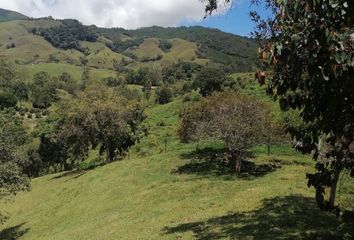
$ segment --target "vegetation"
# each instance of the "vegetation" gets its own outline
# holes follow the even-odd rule
[[[249,238],[253,237],[270,239],[274,237],[299,239],[308,238],[343,238],[352,232],[352,228],[335,217],[319,211],[312,197],[314,191],[306,187],[305,173],[312,170],[313,166],[310,156],[303,156],[287,146],[275,148],[271,157],[267,156],[266,148],[262,146],[252,149],[256,165],[268,163],[272,160],[282,161],[282,168],[258,178],[240,178],[210,163],[218,163],[217,158],[213,152],[221,147],[212,143],[200,143],[199,147],[205,151],[196,152],[196,144],[181,144],[174,134],[182,101],[180,100],[164,105],[157,105],[147,111],[148,117],[145,122],[150,128],[151,135],[132,148],[130,159],[117,162],[91,170],[80,170],[41,177],[33,180],[31,192],[17,196],[14,204],[1,205],[12,215],[4,227],[3,236],[17,234],[23,239],[44,239],[51,238],[62,239],[99,238],[114,239],[123,237],[127,239],[145,238],[168,239],[205,239],[211,235],[217,238],[231,237]],[[173,135],[168,144],[168,151],[160,153],[164,145],[162,138],[168,131]],[[148,140],[153,135],[157,136],[157,145],[150,147]],[[96,155],[92,154],[87,161],[94,161]],[[351,194],[342,191],[342,198]],[[165,127],[159,126],[161,121],[165,122]],[[144,157],[147,148],[149,154]],[[253,84],[256,90],[261,90]],[[140,228],[137,232],[137,222]]]
[[[165,86],[163,87],[157,91],[157,100],[159,104],[166,104],[172,101],[174,95],[173,91],[174,90],[167,86]]]
[[[272,21],[264,21],[255,13],[250,14],[260,27],[255,36],[260,40],[260,62],[256,77],[262,77],[260,87],[251,71],[256,67],[257,41],[200,27],[162,28],[156,27],[133,30],[107,29],[84,25],[74,20],[33,19],[0,23],[0,213],[0,239],[279,239],[352,239],[354,235],[352,223],[354,207],[352,155],[352,101],[350,79],[353,74],[351,20],[345,12],[353,7],[344,1],[341,6],[301,1],[279,1],[267,0],[265,4],[274,12]],[[213,11],[218,5],[218,0],[210,0],[206,11]],[[309,188],[306,183],[306,172],[310,181],[317,188]],[[320,210],[336,209],[337,216]],[[310,150],[318,158],[316,163],[311,160]],[[333,23],[340,13],[343,17],[337,22],[341,27]],[[315,193],[321,209],[316,209]],[[317,5],[329,10],[324,12]]]
[[[128,49],[131,48],[137,47],[144,42],[144,39],[140,38],[140,39],[129,40],[123,41],[119,39],[118,39],[111,43],[108,43],[107,46],[113,51],[117,52],[122,53]]]
[[[224,93],[215,95],[204,99],[190,106],[183,111],[181,115],[181,123],[179,131],[179,135],[182,141],[188,141],[194,138],[201,139],[219,140],[225,143],[231,159],[225,159],[234,163],[235,171],[241,173],[242,162],[245,158],[249,149],[253,146],[262,143],[263,134],[267,115],[265,106],[253,98],[229,92]]]
[[[85,90],[77,99],[62,103],[58,111],[59,116],[53,123],[47,122],[54,127],[50,129],[44,128],[40,135],[41,143],[39,147],[39,153],[44,161],[48,163],[46,167],[52,167],[60,171],[72,169],[87,158],[90,150],[99,147],[99,153],[105,153],[106,157],[106,163],[109,163],[116,159],[117,155],[121,155],[139,139],[140,129],[139,125],[143,121],[144,117],[143,111],[137,103],[132,102],[128,104],[128,99],[122,98],[116,95],[106,87],[102,85],[89,85]]]
[[[15,95],[11,93],[5,92],[1,93],[0,94],[0,109],[7,108],[15,107],[17,103],[17,99]]]
[[[3,9],[0,9],[0,22],[5,21],[22,20],[28,19],[29,18],[24,15],[16,12]]]
[[[298,142],[298,149],[305,153],[314,153],[313,157],[317,161],[315,174],[308,174],[308,185],[316,188],[316,200],[320,209],[340,211],[335,205],[337,187],[341,172],[346,169],[353,172],[354,164],[354,157],[353,144],[354,140],[353,117],[353,90],[352,78],[354,74],[353,55],[353,33],[354,19],[349,13],[354,10],[354,3],[346,1],[328,1],[316,2],[294,1],[274,1],[268,0],[266,6],[273,11],[274,20],[268,21],[262,20],[257,13],[250,13],[258,25],[259,31],[255,34],[263,43],[260,52],[261,64],[270,66],[273,72],[269,85],[269,92],[274,98],[278,99],[282,110],[299,109],[305,126],[299,131],[290,132]],[[217,8],[217,1],[211,0],[207,6],[207,11],[212,11]],[[329,200],[325,201],[325,192],[326,188],[330,188]]]
[[[32,32],[37,33],[42,36],[55,47],[63,49],[76,49],[81,51],[85,51],[80,46],[79,41],[86,41],[93,42],[97,40],[97,35],[93,32],[87,27],[83,26],[79,21],[75,20],[68,19],[61,21],[62,25],[54,27],[47,29],[33,29]]]
[[[26,143],[27,138],[25,130],[22,125],[20,119],[11,112],[7,113],[2,111],[0,113],[0,200],[3,200],[11,195],[15,196],[18,192],[28,190],[30,186],[28,177],[24,174],[23,170],[25,166],[25,160],[22,158],[20,153],[21,149],[20,147]],[[5,216],[0,214],[0,224],[7,218]]]
[[[186,27],[172,28],[150,27],[148,28],[143,28],[135,30],[125,30],[121,29],[120,31],[124,34],[138,38],[152,37],[162,39],[167,39],[180,38],[189,41],[196,42],[201,45],[200,50],[201,54],[209,57],[218,62],[235,67],[239,66],[238,71],[250,71],[249,66],[255,66],[255,61],[257,57],[256,53],[257,43],[249,38],[243,37],[237,37],[231,34],[224,33],[216,29],[209,29],[201,27]],[[214,54],[218,51],[226,56],[223,57],[219,57]],[[109,32],[104,36],[110,37]]]
[[[216,91],[220,91],[223,89],[224,85],[227,81],[227,76],[223,70],[216,68],[205,68],[200,71],[196,77],[194,85],[198,88],[200,89],[200,93],[204,96],[206,96],[210,95],[214,92]]]

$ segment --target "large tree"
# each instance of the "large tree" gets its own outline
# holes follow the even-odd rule
[[[129,100],[115,94],[113,90],[101,84],[93,84],[86,87],[85,91],[80,94],[76,99],[71,99],[58,104],[60,105],[57,112],[58,118],[51,123],[49,129],[42,130],[41,138],[40,153],[43,158],[52,166],[60,166],[59,170],[68,170],[76,166],[76,164],[86,159],[90,149],[98,147],[101,154],[105,153],[107,163],[112,161],[136,142],[139,136],[141,123],[144,119],[144,114],[143,110],[135,100]]]
[[[232,160],[235,164],[235,171],[239,173],[241,169],[242,160],[244,160],[250,147],[263,142],[263,135],[262,133],[265,128],[267,116],[267,109],[264,104],[253,97],[241,95],[233,92],[223,92],[204,98],[200,101],[193,104],[185,108],[182,112],[180,126],[178,132],[181,140],[185,142],[196,139],[205,139],[216,140],[224,142],[227,148]]]
[[[200,92],[203,96],[207,96],[212,94],[213,92],[220,91],[223,89],[224,85],[227,81],[227,77],[225,73],[222,69],[211,67],[207,67],[203,69],[201,69],[201,70],[197,75],[194,83],[195,87],[199,88]]]
[[[269,67],[272,71],[272,76],[269,82],[269,93],[278,99],[283,110],[298,109],[305,125],[301,131],[292,132],[298,142],[297,147],[304,153],[312,152],[316,162],[316,173],[307,175],[309,186],[314,186],[316,190],[316,199],[320,208],[325,210],[334,208],[339,176],[344,169],[351,171],[351,176],[354,176],[354,93],[354,14],[354,2],[346,0],[326,0],[316,1],[294,0],[266,0],[266,6],[273,12],[273,18],[262,20],[257,13],[251,13],[252,18],[256,21],[258,29],[255,35],[261,40],[260,57],[260,63],[265,67]],[[218,7],[218,0],[209,0],[206,9],[209,14]],[[330,189],[328,202],[324,198],[326,189]],[[252,0],[252,2],[259,3],[259,0]]]
[[[0,113],[0,200],[9,196],[15,195],[20,191],[28,190],[30,186],[29,178],[22,172],[26,163],[21,152],[21,147],[26,143],[27,139],[26,133],[21,121],[13,112],[6,113],[2,111]],[[0,213],[0,224],[5,219]]]

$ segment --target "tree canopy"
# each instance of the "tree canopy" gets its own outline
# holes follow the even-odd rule
[[[185,142],[192,140],[204,139],[217,140],[224,142],[229,152],[236,164],[235,165],[236,172],[241,172],[241,163],[250,147],[262,142],[263,138],[263,133],[266,125],[267,113],[267,109],[264,104],[253,97],[241,95],[233,92],[223,92],[204,98],[198,102],[187,107],[182,112],[180,126],[178,132],[180,139]]]

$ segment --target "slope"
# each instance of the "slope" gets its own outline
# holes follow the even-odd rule
[[[128,36],[132,38],[142,39],[146,38],[169,39],[177,38],[196,43],[198,46],[199,53],[205,57],[210,59],[215,62],[230,65],[237,65],[241,63],[244,63],[243,69],[251,70],[255,65],[257,57],[257,50],[258,46],[257,42],[250,38],[238,36],[233,34],[223,32],[217,29],[206,28],[202,27],[181,27],[173,28],[175,27],[166,28],[155,26],[153,27],[148,27],[135,30],[126,30],[121,28],[107,29],[103,29],[97,28],[96,31],[108,38],[113,40],[120,39],[124,36]]]
[[[133,149],[131,158],[92,170],[62,173],[34,179],[32,192],[19,194],[13,203],[1,204],[1,209],[5,209],[12,215],[0,236],[7,240],[16,235],[20,239],[66,239],[103,239],[221,239],[226,238],[247,239],[253,237],[257,239],[298,239],[328,236],[333,232],[340,233],[348,228],[344,226],[337,230],[340,222],[334,217],[318,211],[313,200],[313,190],[306,187],[305,173],[314,169],[310,158],[297,154],[287,147],[273,148],[274,155],[267,158],[265,148],[261,146],[253,150],[256,163],[265,163],[275,159],[283,163],[283,167],[262,177],[254,178],[239,178],[234,175],[207,168],[204,161],[195,151],[196,146],[192,144],[180,144],[175,135],[179,111],[185,103],[178,99],[170,104],[149,108],[146,124],[150,126],[151,134]],[[169,138],[167,154],[163,152],[163,140],[169,132],[173,136]],[[219,148],[214,144],[204,143],[203,147]],[[164,122],[163,128],[160,122]]]
[[[13,11],[2,9],[0,7],[0,22],[5,21],[19,20],[23,20],[28,19],[28,17],[20,13]]]

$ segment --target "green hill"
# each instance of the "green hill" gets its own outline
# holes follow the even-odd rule
[[[89,67],[110,70],[114,69],[114,63],[125,61],[125,68],[134,68],[158,64],[165,68],[181,61],[192,62],[202,65],[210,63],[224,68],[231,72],[247,72],[256,69],[257,47],[256,42],[248,38],[222,32],[218,30],[200,27],[163,28],[159,27],[143,28],[135,30],[128,30],[117,28],[108,29],[91,26],[85,26],[75,20],[55,20],[51,18],[31,19],[7,10],[0,10],[0,57],[17,62],[23,65],[48,63],[69,64],[78,66],[82,64],[82,59],[86,58]],[[17,21],[1,21],[10,18]],[[166,43],[171,46],[166,47]]]
[[[254,96],[269,106],[272,119],[283,117],[278,105],[266,95],[266,86],[260,87],[254,80],[254,73],[250,72],[256,68],[257,44],[254,40],[208,28],[196,27],[163,28],[154,27],[131,30],[117,28],[107,29],[83,25],[76,20],[26,19],[9,11],[0,10],[0,60],[3,65],[0,79],[6,91],[19,90],[24,82],[29,94],[15,106],[14,112],[22,121],[28,135],[19,152],[26,159],[41,170],[31,182],[31,190],[0,201],[0,214],[6,213],[7,219],[0,218],[0,240],[49,240],[184,239],[212,240],[218,239],[352,239],[354,228],[330,213],[321,212],[316,205],[314,188],[307,188],[306,174],[314,171],[314,162],[309,155],[303,155],[295,151],[287,138],[271,146],[270,155],[267,146],[261,144],[250,149],[246,162],[253,170],[236,174],[226,162],[225,146],[217,141],[201,141],[197,143],[182,143],[177,136],[180,114],[185,106],[202,98],[194,89],[193,82],[204,66],[219,67],[227,73],[226,90],[237,90],[242,94]],[[57,158],[63,157],[63,162],[52,164],[53,154],[43,161],[39,148],[40,141],[47,141],[41,133],[50,133],[53,128],[65,126],[62,121],[56,121],[62,111],[72,115],[84,105],[82,99],[72,113],[66,109],[81,95],[108,99],[118,96],[133,99],[127,104],[140,103],[145,109],[147,118],[143,122],[142,131],[132,148],[124,148],[115,162],[102,166],[101,148],[92,149],[97,140],[84,136],[64,143],[65,147],[71,147],[78,140],[88,139],[92,140],[92,148],[87,145],[87,153],[78,161],[65,153],[55,141],[60,141],[62,132],[53,132],[48,155],[57,151]],[[339,200],[353,210],[353,184],[342,175]],[[175,92],[170,103],[163,105],[156,104],[156,98],[164,88]],[[46,105],[40,109],[34,103],[36,95],[48,90],[42,100],[51,100],[51,105]],[[58,164],[71,162],[74,170],[46,175],[64,169]],[[99,108],[120,107],[126,102],[100,103]],[[99,103],[86,101],[90,109]],[[89,119],[93,115],[84,115],[79,121]],[[109,89],[109,93],[100,91],[100,87]],[[117,122],[117,114],[109,122]],[[84,122],[85,130],[92,128]],[[134,115],[141,112],[137,107]],[[44,70],[47,74],[36,74]],[[6,85],[13,80],[13,86]],[[47,150],[47,145],[40,150]]]
[[[186,104],[180,98],[169,104],[150,107],[147,111],[148,118],[145,122],[149,127],[151,133],[132,149],[130,156],[121,161],[91,170],[82,170],[45,176],[33,180],[31,192],[19,194],[14,201],[0,204],[0,211],[7,211],[11,217],[6,223],[0,235],[0,239],[32,239],[41,240],[100,239],[104,240],[127,239],[275,239],[320,239],[330,236],[339,236],[344,231],[352,231],[332,214],[322,212],[317,208],[313,197],[314,190],[306,186],[305,173],[313,171],[313,163],[310,156],[304,156],[292,150],[290,146],[272,147],[272,156],[267,156],[266,146],[258,146],[252,150],[254,162],[259,166],[276,162],[281,163],[281,168],[259,177],[237,177],[229,172],[210,164],[212,153],[221,148],[218,144],[205,142],[198,146],[204,151],[196,151],[197,144],[181,144],[177,138],[176,131],[180,109]],[[264,98],[264,89],[249,83],[243,91]],[[166,154],[164,150],[164,137],[170,135]],[[97,153],[93,152],[87,162],[95,158]],[[343,199],[349,195],[347,190],[341,194]],[[243,78],[248,78],[248,75],[237,75]]]
[[[0,22],[5,21],[22,20],[28,19],[28,17],[20,13],[13,11],[2,9],[0,7]]]
[[[285,239],[303,239],[304,235],[310,237],[315,231],[325,235],[336,230],[340,223],[335,217],[319,211],[315,206],[312,189],[306,187],[305,173],[313,169],[312,163],[309,157],[305,158],[289,149],[276,149],[276,158],[285,163],[282,168],[263,177],[252,179],[240,179],[231,175],[202,167],[204,162],[196,158],[194,145],[184,145],[179,143],[175,137],[169,143],[167,153],[160,153],[162,148],[161,139],[166,131],[173,132],[179,110],[182,105],[181,100],[170,104],[150,109],[148,122],[152,127],[152,131],[159,141],[158,145],[135,146],[144,148],[150,155],[145,157],[141,151],[133,153],[131,158],[89,171],[78,171],[46,176],[33,180],[32,192],[19,194],[14,203],[1,206],[13,216],[5,225],[3,233],[4,239],[9,236],[18,236],[22,239],[54,239],[103,239],[228,239],[236,236],[243,240],[255,235],[260,239],[272,239],[272,235]],[[269,162],[275,156],[267,157],[265,148],[254,149],[258,164]],[[168,124],[162,129],[156,128],[156,123],[162,120]]]
[[[141,28],[136,30],[127,30],[120,28],[106,29],[91,27],[96,31],[108,38],[114,40],[125,38],[136,39],[154,38],[161,39],[173,39],[177,38],[192,42],[197,44],[200,57],[212,60],[217,63],[228,65],[238,70],[249,71],[256,65],[257,53],[258,44],[253,40],[247,37],[243,37],[228,33],[225,33],[217,29],[206,28],[202,27],[188,27],[166,28],[154,26],[154,27]]]

